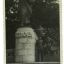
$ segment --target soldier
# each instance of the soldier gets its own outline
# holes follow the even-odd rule
[[[45,38],[47,38],[45,37],[46,36],[45,28],[42,27],[41,25],[39,26],[39,31],[41,32],[39,33],[39,40],[37,41],[37,43],[36,43],[36,48],[38,48],[36,50],[37,53],[36,53],[36,61],[41,62],[43,61],[43,56],[44,56],[44,54],[46,52],[45,49],[47,45],[46,45],[46,39]],[[44,52],[45,51],[45,52]]]

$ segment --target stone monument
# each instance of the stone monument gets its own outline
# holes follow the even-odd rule
[[[30,63],[35,62],[35,44],[37,39],[38,39],[36,34],[32,28],[26,27],[21,28],[17,29],[15,36],[16,36],[16,53],[15,51],[16,56],[15,61],[17,62],[26,63]]]

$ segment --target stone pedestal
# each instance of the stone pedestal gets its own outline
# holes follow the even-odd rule
[[[35,45],[37,38],[36,34],[32,28],[28,27],[24,27],[22,28],[18,28],[15,35],[16,37],[16,49],[15,53],[16,57],[15,55],[15,61],[17,62],[26,63],[30,63],[35,62]]]

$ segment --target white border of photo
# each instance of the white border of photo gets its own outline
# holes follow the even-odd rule
[[[6,64],[6,54],[5,49],[6,51],[5,45],[6,47],[5,43],[6,45],[5,36],[5,17],[4,19],[5,15],[5,12],[4,14],[5,10],[5,0],[0,0],[0,64]],[[64,64],[64,0],[59,0],[63,2],[60,2],[60,51],[61,49],[60,53],[60,57],[61,63],[59,64]]]

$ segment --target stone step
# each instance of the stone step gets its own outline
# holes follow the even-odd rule
[[[9,64],[60,64],[60,62],[35,62],[33,63],[6,63]]]

